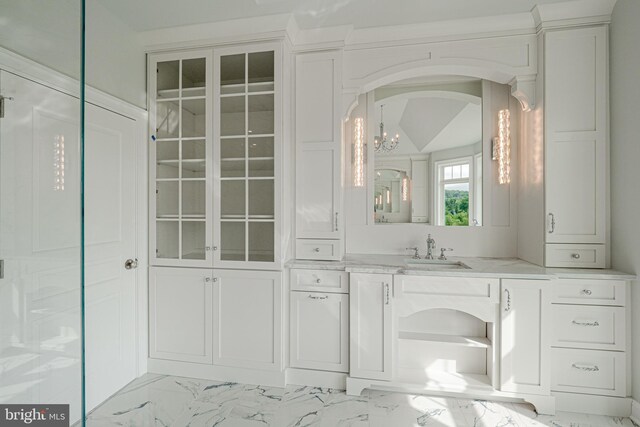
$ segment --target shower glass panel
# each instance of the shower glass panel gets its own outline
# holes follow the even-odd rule
[[[0,94],[4,107],[0,125],[0,405],[19,404],[26,410],[57,404],[69,405],[68,420],[73,424],[84,419],[83,366],[83,285],[81,196],[83,184],[82,168],[83,122],[81,113],[83,76],[83,0],[40,1],[36,0],[0,0]],[[4,423],[5,413],[2,409],[0,425]],[[64,88],[55,86],[65,80]]]

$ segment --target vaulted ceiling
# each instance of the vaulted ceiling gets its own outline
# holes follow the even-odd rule
[[[277,14],[292,14],[301,28],[314,28],[344,25],[351,25],[355,28],[363,28],[393,25],[422,23],[528,12],[537,4],[558,3],[567,0],[178,0],[99,0],[104,6],[131,26],[136,32],[169,27]]]

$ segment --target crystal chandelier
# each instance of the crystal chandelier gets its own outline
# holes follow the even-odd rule
[[[381,114],[380,131],[380,135],[374,137],[374,147],[376,153],[380,152],[384,152],[383,153],[392,151],[398,147],[399,141],[399,134],[396,134],[394,138],[389,139],[386,132],[384,132],[383,113],[383,109],[384,105],[381,105]]]

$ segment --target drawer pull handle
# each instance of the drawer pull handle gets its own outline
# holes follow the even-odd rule
[[[319,278],[315,280],[316,285],[317,284],[320,284],[321,283],[321,279]]]
[[[506,312],[510,311],[511,307],[511,302],[510,293],[508,289],[503,290],[506,294],[506,305],[504,309],[505,313]]]
[[[592,291],[588,289],[583,289],[581,292],[582,294],[587,295],[591,295],[592,293]]]
[[[550,234],[554,233],[555,231],[556,222],[555,221],[555,217],[553,213],[549,213],[548,216],[548,217],[550,221],[550,228],[548,232]]]
[[[577,260],[580,259],[581,255],[580,257],[580,254],[576,253],[575,253],[571,254],[571,256],[572,258]]]
[[[581,365],[574,363],[573,362],[572,366],[574,369],[591,372],[595,372],[599,371],[599,367],[596,365]]]
[[[388,283],[384,283],[385,293],[385,305],[389,305],[390,301],[390,292],[389,285]]]
[[[309,293],[308,298],[316,300],[324,300],[328,299],[328,297],[327,295],[321,296],[315,296]]]
[[[600,326],[598,321],[588,322],[581,322],[574,320],[573,319],[572,324],[580,326],[583,326],[596,327]]]
[[[320,248],[316,247],[317,248],[313,248],[313,252],[317,252],[316,253],[320,252]]]

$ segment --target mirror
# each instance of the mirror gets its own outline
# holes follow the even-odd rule
[[[368,122],[372,124],[375,136],[367,139],[373,144],[374,162],[374,216],[376,224],[411,223],[423,223],[446,226],[482,226],[482,80],[448,76],[406,80],[375,89],[368,98],[370,104]]]

